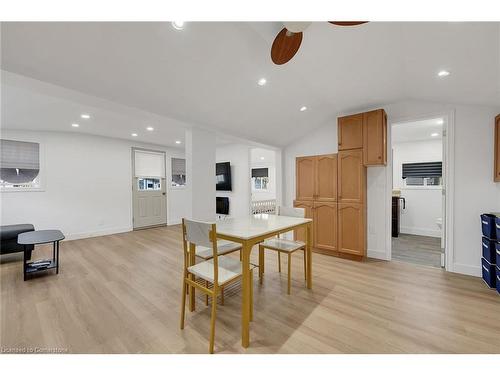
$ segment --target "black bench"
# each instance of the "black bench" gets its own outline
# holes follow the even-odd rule
[[[34,231],[34,226],[30,224],[17,224],[15,225],[8,225],[0,226],[0,254],[5,254],[19,252],[24,252],[24,246],[18,244],[17,239],[19,234],[27,232]],[[34,249],[34,245],[27,245],[27,258],[31,259],[32,250]]]

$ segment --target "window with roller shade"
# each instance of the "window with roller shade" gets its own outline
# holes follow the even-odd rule
[[[255,190],[266,190],[268,189],[269,179],[269,175],[268,168],[253,168],[252,171],[252,188]]]
[[[4,190],[21,190],[40,189],[40,143],[18,141],[2,139],[0,141],[0,187]]]
[[[410,163],[403,163],[402,168],[402,177],[405,182],[405,186],[442,186],[442,162],[438,162],[432,162]]]
[[[186,184],[186,160],[182,158],[172,158],[171,160],[172,176],[171,182],[171,186],[176,187],[185,186]]]

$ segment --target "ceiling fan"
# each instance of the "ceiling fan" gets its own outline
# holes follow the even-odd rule
[[[284,27],[274,39],[271,50],[271,60],[277,65],[281,65],[290,61],[297,52],[302,42],[303,32],[312,22],[284,22]],[[345,26],[347,27],[360,25],[369,22],[367,21],[327,21],[331,24],[339,26]]]

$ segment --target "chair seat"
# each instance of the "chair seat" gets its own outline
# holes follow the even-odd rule
[[[237,259],[225,256],[218,256],[218,281],[219,285],[225,284],[227,282],[241,275],[242,273],[242,263]],[[211,260],[204,261],[189,267],[188,266],[188,271],[196,276],[212,283],[214,282],[214,270],[213,259],[209,259]]]
[[[277,238],[273,238],[264,241],[262,245],[267,248],[284,252],[292,252],[300,249],[306,247],[304,242],[285,239]]]
[[[242,248],[241,244],[235,242],[224,240],[218,240],[217,243],[218,255],[224,255],[241,249]],[[196,246],[196,256],[206,260],[213,258],[213,249],[208,247],[202,246]]]

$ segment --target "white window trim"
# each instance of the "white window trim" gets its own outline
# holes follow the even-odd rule
[[[8,136],[9,141],[10,140],[22,142],[33,142],[39,144],[39,158],[40,168],[38,177],[40,182],[40,187],[28,187],[22,188],[18,187],[14,188],[7,188],[0,186],[0,191],[2,194],[5,193],[33,192],[42,192],[46,191],[46,172],[45,151],[45,147],[42,141],[38,140],[28,139]]]

